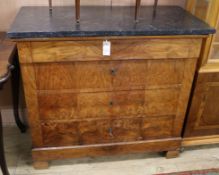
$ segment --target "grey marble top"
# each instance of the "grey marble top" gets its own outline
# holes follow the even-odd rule
[[[49,11],[48,7],[22,7],[18,14],[8,33],[8,37],[13,39],[20,38],[38,38],[59,37],[104,36],[138,36],[171,35],[205,35],[214,33],[215,30],[180,7],[174,6],[158,6],[156,15],[154,15],[152,6],[145,7],[141,7],[140,12],[139,21],[137,24],[134,20],[134,7],[105,7],[99,6],[85,7],[81,7],[81,19],[80,24],[76,24],[75,17],[74,7],[68,7],[54,7],[52,15]]]

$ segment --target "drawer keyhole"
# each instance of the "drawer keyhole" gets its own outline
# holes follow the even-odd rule
[[[109,135],[112,137],[114,137],[113,133],[113,129],[111,128],[109,128]]]
[[[111,107],[114,105],[113,101],[110,101],[109,104]]]
[[[110,70],[111,75],[115,76],[117,72],[117,70],[113,68]]]

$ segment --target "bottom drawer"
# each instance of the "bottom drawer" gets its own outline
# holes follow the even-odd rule
[[[165,116],[167,117],[139,118],[125,118],[119,119],[97,120],[68,122],[64,122],[56,123],[50,122],[42,123],[42,130],[43,136],[44,146],[59,146],[82,145],[97,144],[110,143],[121,142],[138,141],[143,140],[154,139],[167,138],[172,136],[172,133],[174,118],[173,116]]]

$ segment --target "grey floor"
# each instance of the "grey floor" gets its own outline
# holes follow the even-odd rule
[[[20,134],[16,127],[11,126],[4,128],[6,155],[9,168],[11,175],[149,175],[159,173],[165,173],[182,171],[215,168],[219,168],[219,145],[203,146],[190,148],[181,153],[180,157],[175,159],[165,159],[162,155],[157,153],[132,155],[118,156],[95,158],[91,158],[77,159],[66,160],[52,161],[50,164],[50,168],[45,170],[34,170],[31,165],[31,154],[30,156],[31,145],[30,141],[29,134]]]

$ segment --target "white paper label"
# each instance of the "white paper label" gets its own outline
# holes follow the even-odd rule
[[[111,54],[111,42],[109,41],[103,41],[103,56],[110,56]]]

